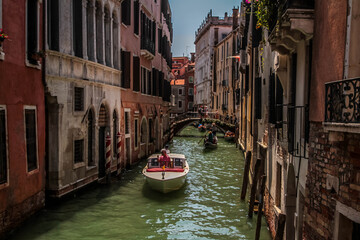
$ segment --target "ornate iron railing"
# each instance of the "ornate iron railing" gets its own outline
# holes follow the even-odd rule
[[[325,101],[325,122],[348,123],[360,123],[360,77],[355,79],[350,79],[333,82],[325,84],[325,94],[326,92]]]

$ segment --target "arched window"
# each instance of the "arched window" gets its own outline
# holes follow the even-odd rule
[[[103,54],[103,14],[102,7],[100,1],[96,1],[96,52],[97,62],[102,64],[104,63]]]
[[[119,23],[118,18],[116,13],[114,10],[112,18],[113,24],[112,23],[113,27],[113,67],[116,69],[120,69],[119,58],[119,32],[118,27],[119,29],[118,21]]]
[[[146,121],[147,120],[143,119],[141,125],[141,143],[144,144],[148,141],[146,141],[147,139],[147,126]]]
[[[104,20],[105,34],[105,62],[107,66],[112,67],[111,56],[111,52],[112,48],[111,43],[111,17],[110,12],[108,6],[105,6],[104,12],[105,16]]]
[[[95,55],[94,51],[95,47],[95,36],[94,32],[95,18],[94,20],[95,15],[94,11],[95,9],[94,2],[90,0],[87,3],[87,11],[86,15],[87,25],[87,54],[90,61],[94,61],[95,59]]]
[[[95,133],[94,126],[95,128],[94,119],[94,115],[92,110],[90,110],[88,114],[88,166],[94,166],[95,164],[93,154],[94,138],[95,136],[94,131]]]
[[[116,112],[114,109],[113,116],[113,154],[116,159],[117,156],[117,141],[118,125],[118,117]]]

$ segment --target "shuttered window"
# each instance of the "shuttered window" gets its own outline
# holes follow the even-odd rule
[[[130,76],[131,72],[130,65],[131,57],[131,53],[126,51],[121,51],[121,56],[122,74],[122,78],[121,83],[122,81],[121,87],[126,88],[130,88]]]
[[[139,10],[140,12],[139,5],[139,1],[137,0],[135,1],[134,2],[134,33],[137,35],[139,35]]]
[[[124,1],[123,0],[121,5],[122,13],[122,23],[126,25],[130,25],[131,23],[131,0],[125,0]]]
[[[36,110],[34,109],[25,109],[25,119],[26,139],[27,160],[27,164],[28,170],[29,172],[33,170],[37,169],[37,152],[36,131]]]
[[[84,109],[84,88],[75,87],[74,90],[74,110],[77,111],[83,111]]]
[[[133,91],[140,91],[140,58],[136,56],[134,56],[133,59]]]
[[[156,72],[155,70],[157,69],[153,68],[152,71],[152,96],[156,96],[157,95],[156,90],[156,83],[157,81],[156,76]]]
[[[293,153],[294,149],[295,139],[295,110],[296,90],[296,79],[297,71],[296,73],[297,61],[297,54],[293,54],[292,56],[291,63],[291,80],[290,93],[290,97],[291,101],[288,108],[288,149],[289,153]]]
[[[48,25],[48,39],[49,49],[57,51],[59,51],[59,0],[52,0],[47,2],[48,6],[48,13],[47,11],[48,22],[47,27]]]
[[[6,118],[5,111],[4,109],[0,109],[0,184],[3,184],[7,182],[7,149],[6,142],[7,144],[6,137]]]
[[[80,140],[75,140],[74,143],[74,163],[78,163],[83,162],[83,154],[84,140],[82,139]]]

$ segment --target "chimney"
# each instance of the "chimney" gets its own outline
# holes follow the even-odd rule
[[[226,11],[225,13],[225,18],[229,17],[228,16],[228,13]]]
[[[239,25],[238,21],[238,17],[239,9],[234,7],[233,10],[233,30],[235,30],[238,26]]]
[[[217,45],[219,39],[219,35],[218,32],[219,28],[214,28],[214,45]]]

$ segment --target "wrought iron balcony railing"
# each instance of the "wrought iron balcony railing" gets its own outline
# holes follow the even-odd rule
[[[325,84],[325,122],[344,123],[360,123],[360,77],[355,79],[350,79],[333,82]]]

